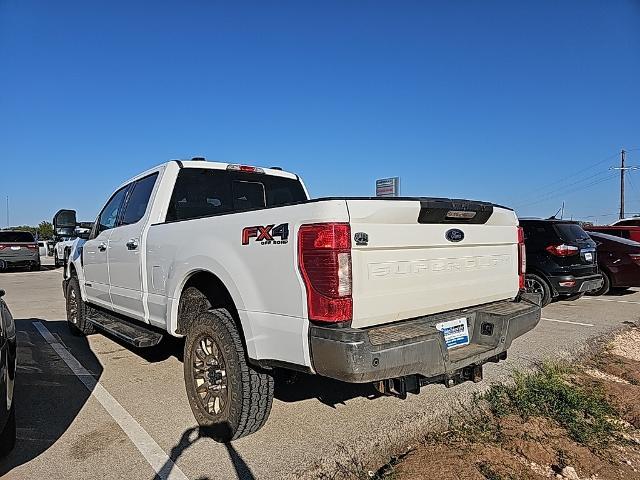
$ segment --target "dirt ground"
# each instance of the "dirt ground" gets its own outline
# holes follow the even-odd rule
[[[584,361],[566,380],[583,389],[598,389],[617,413],[610,420],[617,429],[610,442],[596,447],[574,440],[569,432],[552,418],[541,416],[522,417],[518,415],[496,416],[491,419],[491,431],[500,433],[488,440],[480,434],[475,436],[441,435],[429,438],[386,469],[380,476],[395,479],[476,479],[480,480],[564,478],[573,480],[598,479],[640,479],[640,328],[635,327],[617,335],[608,346]]]

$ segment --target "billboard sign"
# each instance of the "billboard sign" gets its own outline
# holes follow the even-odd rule
[[[390,177],[392,178],[376,179],[376,197],[396,197],[400,196],[400,177]]]

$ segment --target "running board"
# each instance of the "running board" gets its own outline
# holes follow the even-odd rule
[[[138,348],[151,347],[159,344],[163,337],[162,334],[141,323],[129,320],[122,317],[95,307],[87,305],[86,318],[88,322],[121,340]]]

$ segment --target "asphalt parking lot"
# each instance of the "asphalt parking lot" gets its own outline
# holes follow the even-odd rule
[[[304,377],[295,383],[277,382],[272,414],[266,426],[256,434],[224,446],[199,435],[184,393],[180,340],[170,340],[151,350],[133,350],[99,333],[83,339],[68,334],[61,285],[61,270],[49,269],[38,272],[10,272],[0,274],[0,286],[7,291],[6,300],[17,322],[19,349],[19,365],[16,391],[18,436],[17,450],[0,463],[0,477],[11,479],[44,478],[124,478],[265,479],[295,477],[322,462],[330,462],[341,445],[358,451],[438,420],[460,398],[508,375],[513,368],[568,354],[587,344],[588,340],[640,320],[640,290],[618,295],[552,304],[543,310],[543,319],[535,330],[516,340],[506,362],[486,367],[483,384],[465,384],[449,390],[439,384],[424,388],[420,395],[404,400],[376,395],[368,386],[350,386],[316,377]]]

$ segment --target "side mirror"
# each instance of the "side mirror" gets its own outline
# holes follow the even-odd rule
[[[53,219],[53,223],[55,234],[59,236],[73,236],[77,225],[76,216],[76,210],[59,210],[55,215]]]
[[[5,291],[4,289],[0,289],[0,298],[4,296],[6,292]]]

